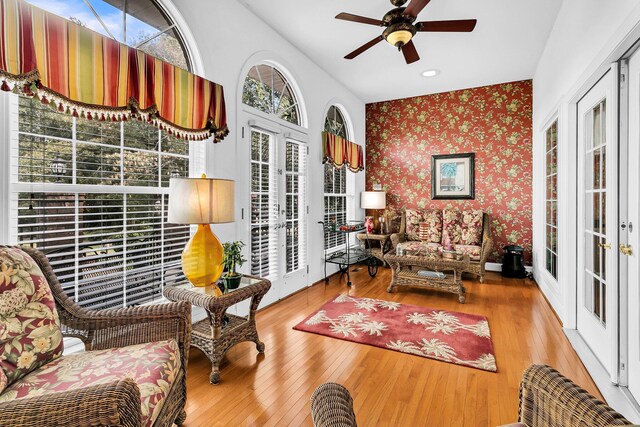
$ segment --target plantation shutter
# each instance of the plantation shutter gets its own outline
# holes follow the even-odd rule
[[[251,274],[262,277],[275,277],[278,273],[277,263],[279,219],[278,185],[277,156],[275,146],[276,142],[273,134],[257,128],[251,128],[251,242],[250,246],[251,254]]]
[[[89,121],[68,117],[28,98],[12,96],[12,120],[17,131],[12,141],[11,205],[12,241],[38,248],[46,254],[65,292],[81,306],[94,309],[127,307],[161,299],[163,286],[187,282],[181,271],[181,253],[190,236],[189,226],[167,224],[168,182],[170,176],[186,176],[189,171],[188,145],[145,123],[133,122],[120,123]]]
[[[307,145],[288,139],[286,143],[286,166],[285,170],[286,192],[286,273],[290,273],[306,266],[307,203],[307,184],[306,180],[307,158]]]

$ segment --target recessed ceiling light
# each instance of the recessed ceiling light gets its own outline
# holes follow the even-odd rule
[[[440,74],[440,71],[435,69],[430,69],[432,70],[427,70],[423,72],[422,71],[422,76],[425,77],[434,77]]]

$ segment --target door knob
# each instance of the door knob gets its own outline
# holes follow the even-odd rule
[[[624,244],[620,244],[619,248],[621,253],[627,256],[629,256],[633,255],[633,251],[631,246],[629,245]]]
[[[612,246],[610,243],[605,244],[603,243],[599,243],[599,247],[609,250],[611,250]]]

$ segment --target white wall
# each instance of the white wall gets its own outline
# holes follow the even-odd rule
[[[220,143],[207,146],[207,176],[239,180],[242,173],[246,173],[251,159],[238,157],[236,149],[241,140],[238,119],[238,89],[245,76],[244,71],[253,64],[248,63],[250,58],[269,58],[283,65],[293,78],[300,89],[306,109],[310,145],[309,166],[309,262],[310,267],[309,284],[319,280],[323,277],[322,252],[322,231],[317,222],[323,220],[323,175],[321,137],[326,112],[332,102],[338,102],[346,110],[353,124],[354,141],[364,146],[365,134],[365,107],[364,103],[296,48],[254,15],[236,0],[173,0],[173,4],[189,27],[202,59],[202,76],[224,86],[230,135]],[[236,239],[246,240],[246,236],[237,232],[247,227],[240,220],[240,213],[238,208],[236,224],[216,226],[215,231],[221,241]],[[364,189],[364,171],[355,177],[355,196]],[[358,205],[360,197],[355,197],[354,215],[362,215]]]
[[[637,0],[564,0],[534,76],[534,96],[533,115],[534,137],[534,193],[533,197],[534,215],[534,273],[538,283],[566,327],[575,328],[576,245],[575,224],[576,213],[575,198],[575,103],[608,68],[611,62],[618,60],[626,48],[628,35],[636,31],[640,18],[640,7]],[[557,283],[546,271],[545,262],[544,200],[545,194],[545,138],[544,131],[556,116],[559,121],[559,168],[558,172],[559,198],[559,266]]]

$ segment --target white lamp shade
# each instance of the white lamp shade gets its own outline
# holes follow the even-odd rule
[[[386,193],[382,191],[365,191],[361,192],[361,196],[360,207],[363,209],[386,209]]]
[[[231,180],[203,178],[170,178],[170,185],[169,203],[168,212],[168,222],[175,224],[203,224],[226,223],[234,221],[234,192],[235,182]]]

